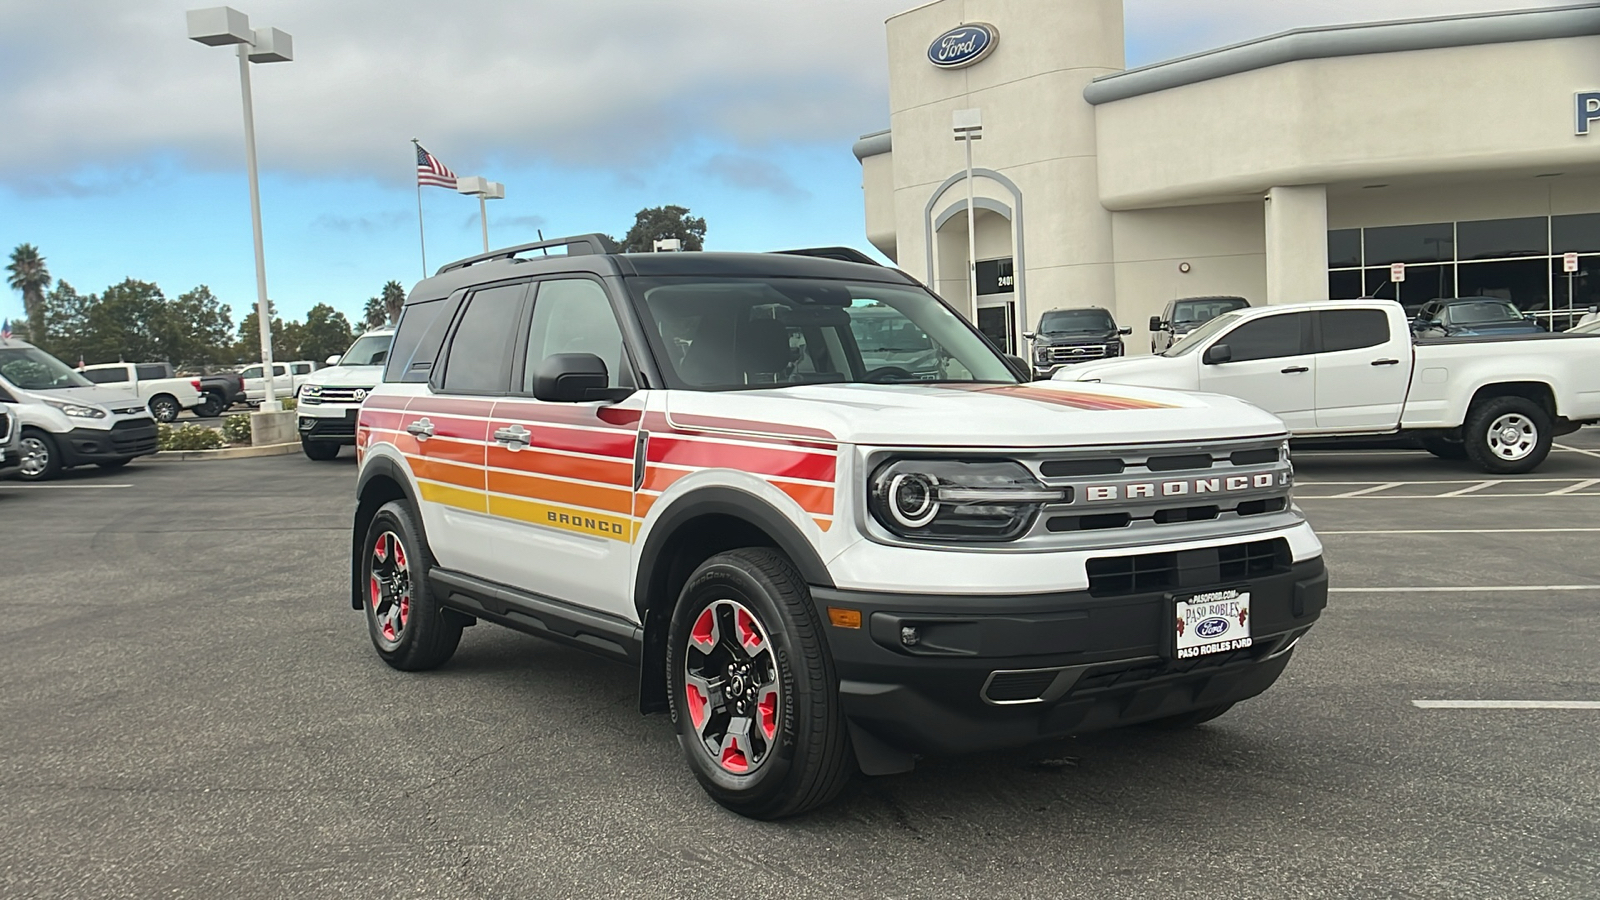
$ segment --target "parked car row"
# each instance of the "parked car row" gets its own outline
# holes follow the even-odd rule
[[[148,403],[128,390],[100,385],[34,345],[15,339],[0,339],[0,403],[15,412],[19,455],[17,477],[31,482],[53,478],[63,469],[91,464],[110,469],[119,468],[135,458],[157,452],[157,425]]]

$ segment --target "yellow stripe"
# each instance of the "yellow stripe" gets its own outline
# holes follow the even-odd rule
[[[636,535],[636,524],[629,519],[595,512],[500,496],[489,496],[489,511],[491,515],[509,518],[586,535],[632,543]]]
[[[437,503],[475,512],[487,512],[485,493],[432,482],[419,480],[418,485],[424,501]]]

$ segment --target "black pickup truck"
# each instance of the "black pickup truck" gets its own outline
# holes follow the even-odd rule
[[[244,384],[242,376],[236,372],[224,372],[211,375],[199,376],[202,403],[192,409],[195,415],[201,417],[215,417],[220,415],[235,403],[244,401]]]

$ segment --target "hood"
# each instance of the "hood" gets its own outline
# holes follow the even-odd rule
[[[781,389],[722,392],[672,392],[667,413],[674,425],[891,447],[1066,447],[1227,439],[1279,435],[1286,430],[1279,419],[1232,397],[1119,387],[1042,382],[1024,385],[808,385]]]
[[[316,370],[304,379],[304,384],[326,385],[371,388],[382,381],[385,366],[349,366],[337,365]]]
[[[1106,384],[1128,385],[1175,390],[1193,389],[1195,382],[1195,369],[1197,356],[1191,355],[1171,358],[1151,355],[1082,363],[1057,373],[1053,379],[1065,382],[1102,382]]]
[[[1034,341],[1036,346],[1064,345],[1094,343],[1105,343],[1114,340],[1120,336],[1117,330],[1113,329],[1097,329],[1085,331],[1038,333]]]
[[[27,391],[19,391],[26,399],[49,400],[95,404],[111,409],[139,407],[143,409],[145,405],[144,401],[127,392],[98,386],[84,386],[49,390]]]

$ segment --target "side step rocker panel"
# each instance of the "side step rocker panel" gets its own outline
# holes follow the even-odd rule
[[[532,635],[545,638],[636,666],[641,662],[644,630],[638,625],[616,617],[582,608],[560,600],[519,590],[448,570],[433,568],[428,575],[434,596],[442,598],[442,606]]]

